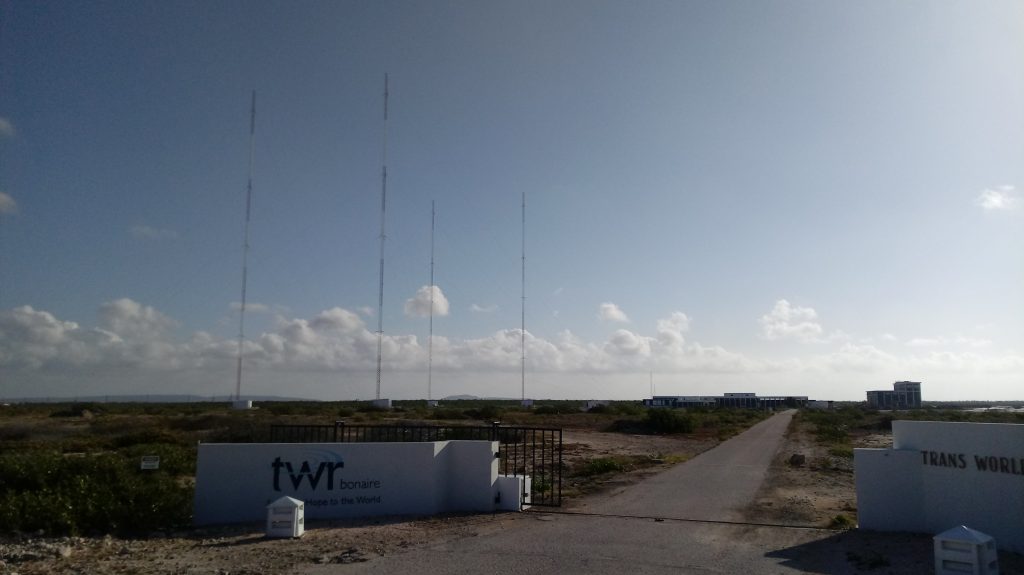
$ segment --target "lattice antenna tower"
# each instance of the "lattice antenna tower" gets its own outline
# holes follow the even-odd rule
[[[431,206],[431,222],[430,259],[430,307],[428,339],[428,392],[427,397],[428,401],[432,400],[432,349],[433,327],[434,301],[434,265],[435,267],[434,254],[435,218],[435,203],[432,199]]]
[[[526,359],[525,336],[525,314],[526,292],[526,276],[525,272],[526,254],[526,195],[524,191],[522,194],[522,236],[521,279],[521,398],[525,403],[525,373]]]
[[[385,73],[383,104],[383,129],[382,152],[382,176],[379,244],[380,242],[379,270],[378,315],[376,373],[376,399],[381,399],[381,377],[382,355],[383,320],[384,282],[384,263],[386,231],[385,225],[386,219],[387,161],[387,131],[388,109],[388,75]]]
[[[245,220],[244,224],[241,293],[237,358],[236,380],[235,401],[240,400],[244,343],[244,327],[247,296],[248,257],[250,246],[249,240],[252,198],[254,155],[255,124],[256,112],[256,93],[253,89],[251,102],[248,177],[246,192]]]

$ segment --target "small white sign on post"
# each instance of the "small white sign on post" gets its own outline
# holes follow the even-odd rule
[[[155,470],[159,469],[160,457],[158,456],[142,456],[140,466],[140,470]]]

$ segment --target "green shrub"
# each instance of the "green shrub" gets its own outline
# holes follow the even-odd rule
[[[143,444],[178,443],[178,438],[166,432],[150,429],[130,433],[114,438],[112,442],[113,446],[117,448],[123,448]]]
[[[818,425],[815,433],[819,441],[825,443],[844,443],[849,440],[846,428],[840,425],[833,424],[831,425]]]
[[[609,406],[613,409],[613,413],[630,416],[638,416],[643,414],[645,409],[641,404],[630,402],[615,402]]]
[[[855,524],[851,518],[844,514],[838,514],[832,518],[829,524],[829,529],[844,530],[848,530],[854,528]]]
[[[652,432],[662,434],[685,433],[692,433],[695,428],[693,418],[688,414],[671,409],[655,408],[647,410],[646,423]]]
[[[842,458],[851,459],[853,458],[853,450],[852,446],[846,445],[834,445],[828,449],[828,453],[833,456]]]
[[[622,471],[626,469],[626,464],[622,461],[618,459],[610,457],[597,458],[586,461],[582,467],[575,474],[579,476],[591,476],[614,472]]]
[[[453,408],[437,408],[431,413],[431,418],[437,420],[461,420],[466,419],[466,416],[462,410]]]
[[[189,524],[192,491],[165,469],[143,472],[138,469],[138,460],[118,454],[66,457],[54,452],[0,455],[0,529],[9,533],[42,530],[50,535],[57,535],[111,532],[124,535],[144,534],[157,529],[182,527]]]
[[[501,417],[503,412],[501,408],[494,405],[486,405],[479,408],[469,409],[464,412],[469,418],[487,421],[499,420]]]
[[[51,412],[49,417],[82,417],[86,412],[95,413],[99,411],[95,403],[76,403],[60,407],[60,408]]]

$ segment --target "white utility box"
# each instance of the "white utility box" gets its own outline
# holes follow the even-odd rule
[[[508,511],[520,511],[529,508],[531,503],[531,498],[530,493],[532,485],[531,476],[515,475],[513,476],[499,476],[495,484],[496,490],[496,509]]]
[[[964,574],[981,575],[999,575],[998,556],[994,538],[988,535],[961,525],[933,537],[936,575],[960,575]]]
[[[285,495],[267,506],[266,536],[277,538],[297,538],[302,536],[304,532],[304,502]]]
[[[371,404],[374,408],[388,410],[392,410],[392,400],[388,399],[374,399],[376,400],[371,400]]]

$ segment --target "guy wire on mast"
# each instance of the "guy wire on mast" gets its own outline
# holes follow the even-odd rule
[[[525,275],[526,247],[525,232],[526,234],[526,196],[524,191],[522,194],[522,262],[521,277],[522,287],[521,291],[522,295],[521,316],[521,400],[525,403],[525,369],[526,361],[525,338],[525,313],[526,293],[525,289],[526,283]]]
[[[381,376],[382,354],[384,275],[385,224],[386,204],[387,172],[387,131],[388,109],[388,76],[386,72],[384,86],[382,164],[381,210],[380,215],[380,238],[379,281],[378,306],[377,353],[376,378],[376,399],[381,399]]]
[[[433,326],[434,300],[434,246],[435,224],[435,203],[432,199],[431,206],[431,216],[430,263],[430,309],[428,339],[428,401],[432,400],[432,348]]]
[[[244,339],[244,321],[247,297],[247,262],[250,245],[249,240],[249,233],[251,214],[252,188],[254,155],[255,120],[256,114],[255,104],[256,100],[256,93],[254,89],[252,92],[250,122],[250,146],[248,180],[246,194],[246,203],[243,242],[243,255],[240,312],[238,343],[238,351],[236,377],[236,386],[235,401],[240,400]]]

